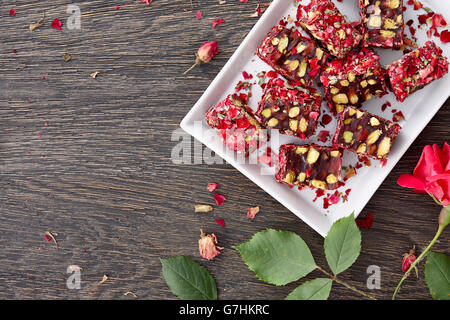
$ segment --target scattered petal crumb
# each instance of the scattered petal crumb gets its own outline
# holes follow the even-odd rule
[[[9,12],[10,17],[11,16],[15,16],[16,14],[16,10],[14,9],[10,9]]]
[[[64,54],[63,58],[65,62],[67,62],[71,60],[71,55],[68,53],[64,53]]]
[[[222,248],[224,247],[218,247],[217,244],[217,237],[213,234],[209,235],[205,235],[201,229],[201,237],[198,242],[199,244],[199,250],[200,254],[204,259],[211,260],[215,258],[216,256],[220,254],[220,250],[224,249]]]
[[[213,211],[213,207],[210,205],[196,204],[195,206],[195,210],[196,214],[198,212],[209,212]]]
[[[225,221],[222,219],[215,219],[215,222],[219,225],[223,227],[225,226]]]
[[[225,20],[220,18],[216,20],[215,19],[212,23],[214,29],[217,25],[218,25],[222,23],[225,23]]]
[[[360,228],[370,229],[373,223],[373,213],[370,213],[365,216],[367,217],[361,218],[357,218],[356,221],[357,226]]]
[[[257,213],[259,213],[259,206],[255,206],[257,207],[251,207],[247,209],[247,217],[251,218],[249,219],[254,219]]]
[[[202,18],[202,10],[201,12],[200,10],[196,12],[196,18],[199,20],[203,19]]]
[[[123,294],[126,296],[131,295],[135,298],[137,298],[137,295],[131,291],[127,291],[127,292]]]
[[[91,73],[90,76],[90,77],[95,78],[99,75],[99,72],[93,72],[95,73]]]
[[[51,27],[55,29],[61,30],[62,28],[62,22],[57,18],[55,18],[51,24]]]
[[[209,183],[207,186],[207,190],[211,192],[215,191],[218,188],[220,188],[219,184],[215,183]]]
[[[53,241],[58,249],[59,246],[58,243],[56,240],[55,236],[57,236],[57,233],[52,232],[50,231],[46,231],[44,237],[45,238],[47,242]]]
[[[214,194],[214,198],[215,200],[217,205],[219,205],[219,206],[223,204],[223,203],[226,199],[226,197],[217,193]]]

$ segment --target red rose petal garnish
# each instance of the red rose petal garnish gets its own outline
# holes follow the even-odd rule
[[[323,130],[321,132],[320,130],[318,137],[319,141],[323,142],[323,143],[327,142],[327,141],[329,137],[329,131]]]
[[[414,10],[418,10],[423,7],[423,4],[422,3],[418,1],[414,1]]]
[[[330,196],[329,199],[330,203],[332,204],[336,204],[338,203],[340,198],[339,197],[337,190],[336,193]]]
[[[10,9],[9,12],[10,17],[11,16],[15,16],[16,14],[16,10],[14,9]]]
[[[373,223],[373,213],[370,213],[365,216],[367,217],[361,218],[357,218],[356,221],[357,226],[360,228],[370,229]]]
[[[51,24],[51,26],[52,28],[61,30],[62,29],[62,25],[61,21],[57,18],[55,18]]]
[[[440,14],[434,13],[432,17],[432,27],[435,28],[440,27],[447,26],[447,22],[444,17]]]
[[[119,10],[120,8],[120,6],[118,4],[116,7],[116,10]]]
[[[217,193],[215,193],[214,196],[214,200],[215,200],[217,205],[219,205],[219,206],[223,204],[223,202],[227,199],[224,196]]]
[[[200,10],[196,12],[196,18],[199,20],[203,19],[202,18],[202,10],[201,12]]]
[[[266,73],[266,77],[271,78],[276,78],[277,76],[276,72],[272,70]]]
[[[448,30],[443,30],[440,35],[440,39],[443,43],[447,43],[450,42],[450,31]]]
[[[52,241],[52,239],[46,235],[44,235],[45,240],[48,242]]]
[[[247,217],[251,218],[249,219],[254,219],[256,215],[259,211],[259,206],[255,206],[257,207],[252,207],[247,209]]]
[[[218,25],[225,22],[225,20],[220,18],[220,19],[215,20],[212,22],[213,28],[214,28]]]
[[[393,116],[393,121],[396,122],[404,121],[405,119],[405,118],[402,112],[400,111],[396,112]]]
[[[223,227],[225,226],[225,223],[223,219],[215,219],[215,222],[219,225]]]
[[[142,0],[140,1],[147,4],[151,4],[152,0]]]
[[[245,80],[249,80],[253,78],[253,75],[249,74],[245,71],[242,72],[243,77]]]
[[[212,192],[216,190],[216,189],[220,187],[219,184],[215,183],[209,183],[207,186],[207,190],[210,192]]]
[[[332,118],[330,115],[326,114],[322,116],[322,120],[321,121],[323,125],[327,125],[331,122]]]

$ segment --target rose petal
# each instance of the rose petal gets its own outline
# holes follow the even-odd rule
[[[225,20],[220,18],[220,19],[215,20],[212,22],[213,28],[214,28],[218,25],[225,22]]]
[[[214,194],[214,198],[215,200],[217,205],[219,205],[219,206],[223,204],[223,202],[227,199],[224,196],[217,193]]]
[[[251,218],[249,219],[254,219],[256,215],[259,211],[259,206],[255,206],[257,207],[251,207],[247,209],[247,217]]]
[[[373,213],[370,213],[365,216],[367,217],[361,218],[357,218],[355,222],[356,222],[357,226],[360,228],[370,229],[373,223]]]
[[[442,173],[443,172],[440,160],[438,154],[436,154],[431,146],[427,144],[424,148],[421,156],[417,165],[414,170],[413,175],[420,180],[425,183],[427,177]]]
[[[444,43],[450,42],[450,31],[448,30],[443,30],[440,35],[440,40]]]
[[[203,19],[202,18],[202,10],[201,12],[200,10],[196,12],[196,18],[199,20]]]
[[[223,227],[225,226],[225,223],[223,219],[215,219],[215,222],[219,225]]]
[[[447,22],[444,17],[440,14],[434,13],[432,17],[432,26],[433,28],[442,27],[447,25]]]
[[[199,246],[199,250],[200,254],[204,259],[211,260],[215,257],[220,254],[220,250],[224,249],[223,248],[217,246],[217,237],[213,234],[209,235],[205,235],[202,231],[201,233],[201,237],[198,242]]]
[[[397,179],[397,184],[403,187],[410,188],[414,188],[416,192],[424,192],[425,188],[425,183],[423,182],[419,179],[411,175],[407,174],[403,174]]]
[[[207,186],[207,190],[210,192],[212,192],[218,188],[220,188],[219,184],[215,183],[209,183]]]
[[[51,26],[52,28],[61,30],[62,29],[62,25],[61,21],[57,18],[55,18],[51,24]]]

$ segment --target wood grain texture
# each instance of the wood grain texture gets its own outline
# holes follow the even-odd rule
[[[192,1],[156,0],[149,6],[137,1],[71,1],[4,0],[0,5],[0,143],[0,299],[135,299],[123,294],[130,290],[143,299],[175,299],[162,278],[159,258],[187,254],[209,269],[217,281],[220,299],[283,299],[298,283],[278,288],[262,283],[246,267],[232,246],[250,238],[253,233],[268,227],[294,231],[305,239],[320,265],[326,266],[320,236],[258,187],[229,165],[175,165],[170,160],[171,150],[177,142],[171,141],[171,134],[234,51],[257,19],[247,17],[253,13],[258,1],[229,0],[223,6],[212,0]],[[375,214],[372,230],[363,230],[363,252],[353,267],[341,275],[342,279],[361,289],[365,289],[367,266],[375,264],[382,268],[382,289],[371,292],[378,298],[389,299],[401,274],[401,256],[415,244],[421,251],[434,234],[439,209],[428,196],[401,189],[395,182],[400,174],[412,171],[425,144],[442,144],[449,139],[450,101],[447,101],[385,181],[364,210]],[[224,249],[219,257],[210,262],[200,259],[197,247],[200,229],[215,233]],[[195,50],[206,40],[218,40],[221,53],[209,64],[197,68],[184,77],[182,73],[193,63]],[[210,181],[218,182],[228,201],[211,214],[193,214],[194,203],[214,203],[211,194],[204,189]],[[82,15],[81,30],[51,29],[49,24],[56,16],[66,25],[68,3],[80,6]],[[409,277],[398,298],[430,299],[422,274],[419,278]],[[82,267],[82,287],[79,291],[66,289],[67,267],[73,264]],[[333,287],[330,299],[361,298],[337,283]],[[253,222],[245,216],[247,206],[260,205],[261,211]],[[28,31],[29,24],[37,22],[45,10],[47,18],[45,25],[33,32]],[[43,239],[47,229],[57,233],[59,248]],[[436,246],[436,250],[449,253],[448,231]],[[213,29],[210,22],[223,17],[227,22]],[[225,218],[226,228],[220,228],[212,218]],[[105,273],[110,277],[103,285],[96,285]],[[71,53],[72,60],[66,63],[62,59],[65,52]],[[203,10],[203,20],[195,19],[196,10]],[[15,17],[7,16],[10,8],[18,10]],[[96,71],[102,72],[95,80],[88,75]],[[318,275],[315,271],[307,279]]]

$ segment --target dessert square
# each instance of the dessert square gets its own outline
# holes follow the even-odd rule
[[[274,27],[267,35],[257,50],[257,54],[261,59],[272,67],[276,71],[287,79],[299,85],[312,86],[314,78],[318,76],[321,67],[324,63],[328,55],[322,49],[318,47],[314,41],[308,38],[304,37],[296,30],[287,28],[282,25]]]
[[[351,107],[347,107],[340,115],[338,122],[337,129],[333,141],[333,146],[341,147],[350,151],[377,159],[386,159],[395,140],[401,128],[399,125],[378,116],[373,115],[365,111]]]
[[[294,87],[287,83],[281,79],[272,79],[266,85],[264,89],[261,101],[259,102],[258,109],[255,115],[263,127],[278,129],[281,133],[298,137],[302,139],[306,139],[313,135],[317,126],[320,113],[321,100],[321,95],[313,88]]]
[[[352,51],[343,59],[335,59],[329,62],[324,68],[320,78],[321,81],[324,86],[325,96],[329,108],[334,114],[342,112],[347,105],[359,106],[364,102],[376,95],[381,96],[386,94],[385,75],[385,70],[381,67],[379,56],[371,50],[363,47],[360,51]]]
[[[433,41],[427,41],[423,46],[405,55],[399,60],[390,64],[387,68],[388,84],[395,95],[398,101],[403,101],[412,93],[422,88],[433,81],[442,77],[448,72],[448,62],[446,57],[442,53],[442,49],[436,45]]]
[[[230,94],[222,101],[208,110],[205,117],[209,126],[215,129],[219,132],[224,144],[230,149],[240,154],[248,155],[260,146],[265,143],[267,136],[254,116],[253,111],[246,105],[246,100],[235,94]]]
[[[341,176],[342,156],[342,152],[339,148],[331,147],[326,147],[315,145],[298,145],[286,144],[281,146],[280,145],[278,163],[276,169],[275,177],[278,182],[287,184],[291,186],[297,185],[300,188],[309,187],[327,190],[335,189],[339,187],[339,181]]]
[[[311,34],[325,48],[333,55],[339,58],[345,57],[349,51],[358,45],[362,38],[362,34],[356,29],[355,23],[348,23],[344,16],[340,12],[331,0],[313,0],[306,6],[298,5],[297,16],[298,22],[303,29]],[[303,15],[302,8],[306,15]]]
[[[362,43],[367,46],[380,47],[401,47],[403,44],[404,26],[403,15],[403,0],[359,0],[359,4],[361,11],[361,16],[365,29],[365,33]]]

